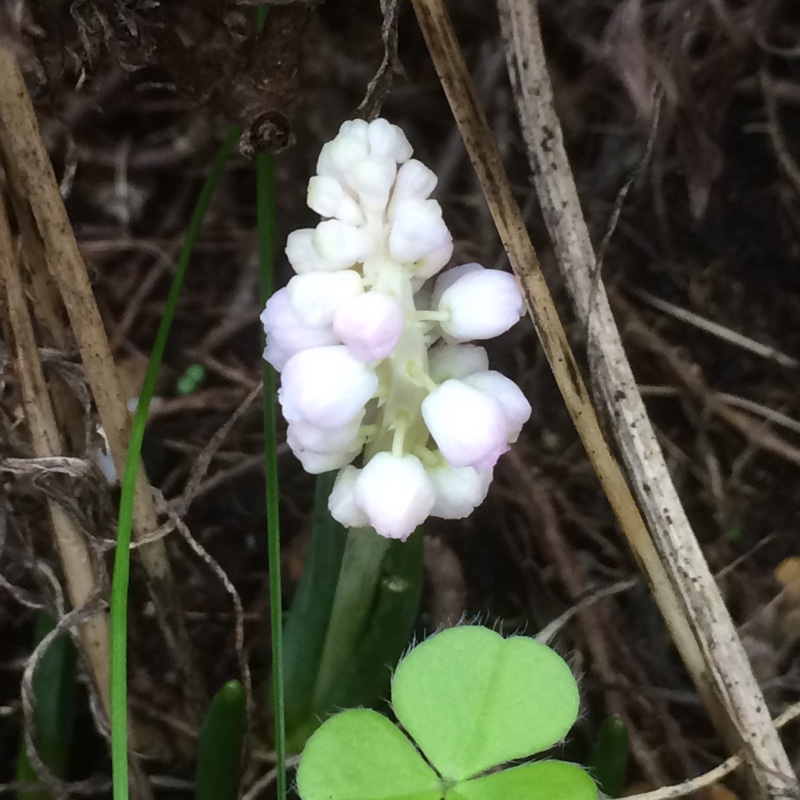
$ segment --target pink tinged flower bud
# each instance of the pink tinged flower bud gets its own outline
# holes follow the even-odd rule
[[[287,430],[287,442],[293,450],[297,447],[323,454],[331,454],[361,450],[360,426],[365,414],[363,409],[352,421],[341,427],[335,428],[321,428],[302,420],[295,421],[289,424]]]
[[[363,292],[363,281],[359,274],[351,269],[335,272],[321,272],[298,275],[291,279],[286,288],[292,305],[302,323],[307,326],[318,327],[331,325],[339,307]]]
[[[493,467],[501,455],[509,449],[507,443],[508,425],[504,409],[496,399],[458,380],[451,379],[444,382],[422,402],[421,409],[424,420],[441,453],[455,467],[472,466],[481,470]]]
[[[334,270],[341,268],[327,261],[315,248],[313,238],[315,233],[314,229],[300,229],[288,234],[285,250],[286,256],[296,273],[301,274],[310,272]]]
[[[338,428],[352,422],[378,388],[378,379],[373,369],[351,355],[344,345],[305,349],[289,359],[284,368],[278,397],[285,417],[288,422],[304,421],[321,428]]]
[[[281,371],[289,359],[302,350],[340,343],[331,326],[323,327],[311,327],[304,324],[292,305],[287,288],[282,288],[272,295],[260,317],[266,334],[266,347],[264,351],[264,357],[276,370]]]
[[[532,409],[527,399],[520,388],[510,379],[496,371],[489,370],[475,373],[463,378],[464,383],[496,399],[502,406],[506,416],[508,427],[508,433],[507,442],[512,443],[516,442],[524,424],[530,417]]]
[[[376,290],[372,290],[359,295],[338,307],[333,322],[333,330],[354,356],[364,361],[376,361],[387,357],[394,349],[401,337],[404,329],[404,315],[401,305],[393,296]]]
[[[397,167],[395,161],[368,156],[351,166],[346,175],[346,180],[351,189],[356,192],[363,207],[377,213],[383,212],[388,204],[390,194],[396,177]]]
[[[461,379],[474,373],[487,371],[489,367],[488,354],[484,348],[474,344],[445,344],[439,343],[429,351],[429,374],[435,382],[440,383],[449,379]]]
[[[396,204],[394,219],[389,237],[389,250],[392,257],[399,262],[408,264],[418,261],[434,251],[445,250],[452,247],[452,237],[443,220],[439,204],[433,200],[421,200],[410,198]]]
[[[405,540],[429,515],[435,501],[435,491],[432,483],[419,459],[413,455],[395,456],[388,452],[380,452],[373,457],[362,470],[355,485],[354,496],[356,505],[364,511],[371,526],[381,535],[387,538]]]
[[[440,323],[443,331],[457,341],[492,338],[508,330],[519,320],[523,313],[523,300],[516,281],[512,274],[496,270],[482,269],[463,274],[442,291],[439,299],[438,310],[448,312],[450,318]]]
[[[446,519],[462,519],[466,517],[485,500],[493,475],[493,469],[477,470],[472,467],[455,467],[449,464],[427,470],[437,496],[430,516]]]
[[[298,447],[293,447],[292,451],[301,463],[304,469],[307,473],[316,475],[340,469],[350,463],[359,453],[361,449],[347,452],[328,454],[321,454],[313,451]]]
[[[413,150],[404,133],[399,127],[390,123],[382,117],[371,122],[368,129],[368,138],[371,155],[383,159],[391,160],[398,164],[406,162],[411,156]]]
[[[339,472],[328,500],[328,508],[333,518],[346,527],[364,527],[369,524],[367,516],[355,503],[354,491],[356,483],[362,471],[348,464]]]
[[[403,164],[398,171],[392,196],[390,208],[390,219],[394,219],[396,206],[402,201],[408,199],[426,200],[433,191],[438,181],[437,177],[433,171],[416,159],[412,159]]]
[[[329,265],[327,270],[338,270],[347,268],[362,261],[373,251],[373,240],[366,231],[351,224],[332,219],[321,222],[314,231],[313,244],[316,251]]]
[[[358,226],[364,223],[363,213],[355,199],[346,191],[338,180],[329,176],[314,176],[309,181],[307,197],[307,205],[322,217],[335,218],[343,222]]]

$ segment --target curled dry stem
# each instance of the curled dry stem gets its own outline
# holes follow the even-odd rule
[[[793,781],[793,772],[729,615],[680,504],[627,361],[601,282],[563,144],[540,40],[534,4],[500,0],[501,17],[513,88],[540,198],[566,281],[588,334],[590,363],[603,403],[652,533],[648,531],[628,484],[607,443],[537,259],[486,118],[477,103],[466,65],[442,0],[412,0],[419,23],[511,263],[523,287],[531,318],[575,425],[620,524],[644,572],[679,651],[714,720],[734,750],[743,749],[755,797],[767,800]]]

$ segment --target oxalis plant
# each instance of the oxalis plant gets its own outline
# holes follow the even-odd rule
[[[594,782],[582,768],[562,761],[547,760],[496,769],[504,763],[528,758],[560,742],[576,720],[579,703],[577,684],[566,662],[550,648],[522,635],[506,639],[485,627],[465,626],[440,632],[413,649],[398,665],[391,686],[392,709],[402,729],[380,713],[367,709],[350,709],[328,719],[308,741],[297,774],[297,787],[302,800],[591,800],[598,796]]]
[[[520,388],[489,366],[487,351],[474,341],[492,338],[510,329],[523,315],[523,300],[513,275],[471,263],[445,269],[453,254],[453,242],[438,203],[431,198],[437,177],[413,156],[404,132],[384,119],[344,122],[337,136],[323,147],[308,187],[308,205],[324,219],[314,228],[295,231],[287,239],[286,256],[297,274],[268,301],[261,317],[266,335],[265,359],[282,375],[278,399],[287,421],[287,442],[308,473],[337,472],[327,505],[333,519],[356,532],[347,542],[363,556],[344,562],[363,565],[383,557],[383,549],[370,550],[363,536],[404,541],[429,517],[464,519],[485,499],[497,460],[517,438],[532,410]],[[399,664],[391,682],[392,709],[404,731],[380,713],[363,707],[338,713],[313,732],[304,749],[296,783],[303,800],[431,800],[540,798],[581,800],[598,796],[595,784],[580,767],[558,761],[543,761],[496,770],[497,766],[539,753],[562,739],[577,718],[578,688],[566,663],[550,648],[522,636],[505,639],[489,629],[468,625],[439,633],[412,650]],[[340,584],[359,579],[342,570]]]

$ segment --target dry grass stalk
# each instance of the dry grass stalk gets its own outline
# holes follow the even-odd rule
[[[0,194],[0,281],[3,287],[2,296],[5,300],[5,317],[8,322],[7,336],[12,350],[33,452],[38,459],[62,455],[64,450],[42,366],[20,274],[14,258],[14,248],[3,199]],[[64,572],[68,596],[73,609],[83,607],[99,594],[102,588],[102,581],[95,566],[94,558],[85,539],[69,515],[53,500],[47,500],[56,546]],[[78,634],[89,671],[103,710],[109,714],[109,629],[107,613],[98,613],[78,626]]]
[[[674,640],[714,719],[735,748],[743,746],[757,796],[766,800],[777,789],[784,790],[792,770],[727,611],[684,514],[662,459],[610,313],[588,313],[605,299],[602,286],[593,281],[594,258],[582,218],[560,137],[560,128],[549,97],[550,120],[530,119],[533,99],[537,106],[546,99],[544,82],[547,76],[540,49],[533,50],[535,14],[533,4],[500,2],[508,49],[524,129],[536,154],[537,183],[560,258],[569,253],[582,258],[567,280],[589,335],[590,351],[605,405],[652,529],[656,545],[648,532],[627,483],[606,442],[540,268],[486,119],[477,103],[466,66],[442,0],[412,0],[420,25],[514,271],[521,281],[536,330],[577,429],[622,528],[645,573]],[[538,58],[541,76],[532,92],[527,82],[524,96],[519,90],[520,69],[529,72]],[[563,191],[564,181],[572,188],[573,206],[567,193],[554,200],[552,182]],[[550,181],[545,181],[541,171],[549,168]],[[528,26],[511,28],[510,21]],[[630,400],[622,410],[619,403]]]
[[[0,147],[10,189],[16,197],[15,205],[28,209],[50,274],[54,278],[69,319],[118,472],[123,474],[130,429],[130,417],[106,334],[93,294],[84,262],[81,257],[38,126],[22,73],[11,51],[0,45]],[[137,548],[147,576],[147,585],[163,633],[186,680],[187,697],[193,716],[199,721],[205,702],[205,692],[193,658],[193,651],[184,623],[164,542],[159,539]],[[150,487],[140,465],[134,507],[133,533],[136,540],[143,539],[157,529],[157,516]],[[39,286],[47,283],[39,276]]]
[[[691,661],[681,649],[691,674],[730,747],[742,749],[757,796],[769,798],[793,781],[793,771],[732,621],[678,497],[624,351],[600,275],[564,147],[560,125],[554,109],[552,91],[534,4],[500,0],[500,16],[513,91],[537,190],[561,270],[579,316],[587,332],[592,377],[652,534],[658,552],[670,578],[670,592],[657,600],[669,623],[670,616],[682,616],[691,628],[695,642],[691,647]],[[697,664],[698,647],[703,662]]]
[[[49,393],[28,307],[20,268],[14,256],[14,247],[4,201],[0,194],[0,295],[5,299],[4,310],[5,335],[13,354],[34,456],[40,459],[60,456],[64,450],[53,402]],[[72,518],[56,500],[48,498],[47,503],[56,548],[63,571],[70,604],[73,610],[88,609],[101,595],[106,587],[94,554],[89,548],[86,537],[78,528]],[[78,638],[92,684],[106,718],[110,720],[110,631],[108,615],[104,610],[89,614],[76,626]],[[134,778],[133,788],[139,800],[149,800],[152,795],[137,760],[132,758],[131,765]],[[138,737],[132,727],[130,738],[135,748]],[[36,754],[30,754],[34,763],[40,763]]]

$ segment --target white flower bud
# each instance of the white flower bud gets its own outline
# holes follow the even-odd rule
[[[441,453],[452,465],[457,467],[472,466],[478,469],[486,469],[493,467],[499,457],[508,450],[507,439],[508,425],[503,407],[496,399],[467,385],[461,381],[452,379],[446,381],[429,395],[421,404],[421,411],[426,424]]]
[[[293,356],[285,365],[278,397],[285,417],[289,422],[304,421],[321,428],[338,428],[351,422],[361,411],[378,387],[378,379],[373,369],[351,355],[344,345],[306,349]]]
[[[331,265],[326,269],[331,270],[345,269],[363,261],[371,252],[373,248],[373,241],[367,232],[353,225],[334,219],[321,222],[314,231],[313,242],[315,249],[323,259]]]
[[[360,275],[353,270],[344,270],[336,272],[321,272],[298,275],[291,279],[286,288],[293,308],[304,325],[314,327],[321,327],[331,325],[338,309],[345,303],[363,292],[363,282]]]
[[[300,229],[289,233],[285,249],[286,256],[296,273],[301,274],[312,272],[339,269],[340,267],[331,264],[319,254],[315,247],[313,239],[315,233],[314,229]]]
[[[373,457],[362,470],[355,485],[354,496],[356,505],[364,511],[372,527],[381,535],[388,538],[405,540],[428,516],[435,501],[435,492],[432,483],[419,459],[411,455],[395,456],[388,452],[380,452]]]
[[[398,171],[392,196],[389,218],[393,220],[396,206],[402,201],[408,199],[426,200],[435,188],[438,181],[436,174],[417,159],[411,159],[400,167]]]
[[[297,447],[323,454],[332,454],[352,451],[360,448],[361,441],[360,426],[365,414],[363,409],[352,421],[341,427],[335,428],[321,428],[302,420],[298,420],[289,424],[287,430],[287,442],[293,450]]]
[[[510,444],[516,442],[524,424],[530,417],[532,409],[527,399],[517,384],[499,372],[489,370],[474,373],[463,378],[463,382],[482,392],[495,398],[501,405],[505,413],[508,425],[508,433],[507,440]]]
[[[307,197],[307,204],[314,211],[324,217],[337,219],[356,226],[363,224],[364,216],[356,200],[345,190],[337,179],[329,176],[313,176],[309,181]]]
[[[442,273],[436,280],[432,290],[431,301],[431,308],[436,308],[439,304],[442,293],[460,278],[465,275],[482,271],[485,269],[482,265],[472,262],[453,267]]]
[[[366,527],[369,523],[367,516],[355,503],[354,491],[355,485],[362,471],[351,465],[347,465],[339,472],[328,500],[328,508],[333,518],[343,525],[349,527]]]
[[[444,464],[427,470],[435,489],[436,499],[430,516],[446,519],[461,519],[466,517],[485,500],[493,474],[493,469],[477,470],[472,467],[455,467],[445,462]]]
[[[430,249],[427,254],[416,262],[413,269],[414,275],[426,280],[432,277],[440,271],[449,262],[453,252],[453,244],[452,237],[448,231],[446,237],[443,237],[439,244]]]
[[[394,219],[389,237],[389,249],[391,256],[399,262],[408,264],[418,261],[433,251],[452,246],[452,237],[443,220],[439,204],[433,200],[421,200],[410,198],[396,204]]]
[[[379,118],[369,123],[368,138],[371,155],[383,159],[391,160],[398,164],[406,162],[411,156],[413,150],[404,133],[399,127],[390,123],[386,119]]]
[[[404,327],[404,316],[402,308],[396,298],[383,292],[372,290],[359,295],[339,306],[333,321],[333,331],[356,357],[364,361],[376,361],[387,357],[394,349],[402,335]]]
[[[313,451],[298,447],[293,447],[292,451],[301,463],[304,470],[310,474],[320,474],[340,469],[350,463],[358,454],[358,450],[347,452],[328,454],[321,454]]]
[[[484,348],[474,344],[445,344],[439,343],[429,351],[429,374],[435,382],[440,383],[450,379],[461,379],[474,373],[487,371],[489,366],[488,355]]]
[[[363,207],[369,211],[379,213],[384,211],[388,203],[392,187],[394,183],[397,170],[395,161],[368,156],[352,165],[346,174],[346,180],[351,189],[356,192]]]
[[[362,120],[354,120],[343,123],[336,137],[322,147],[316,169],[318,175],[331,176],[343,182],[348,172],[353,165],[368,155],[369,150],[368,131],[368,123]]]
[[[291,357],[302,350],[340,343],[331,326],[321,327],[311,327],[304,324],[293,307],[287,289],[283,287],[272,295],[260,317],[266,334],[266,347],[264,351],[264,357],[276,370],[281,371]]]
[[[524,310],[522,297],[515,279],[510,273],[483,268],[460,275],[439,295],[438,310],[449,312],[449,319],[440,323],[442,330],[456,341],[492,338],[508,330],[520,319]]]

